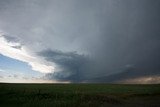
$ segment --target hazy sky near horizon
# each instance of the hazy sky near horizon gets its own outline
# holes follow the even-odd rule
[[[0,82],[76,82],[108,82],[145,83],[160,83],[160,11],[160,0],[29,0],[0,0]]]

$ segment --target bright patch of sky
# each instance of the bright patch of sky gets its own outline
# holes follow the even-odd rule
[[[46,81],[42,77],[46,74],[44,73],[49,73],[54,71],[54,68],[53,63],[48,62],[41,58],[40,58],[32,53],[28,50],[22,45],[17,41],[11,40],[15,38],[8,38],[5,34],[1,33],[0,34],[0,81],[3,82],[40,82],[44,82]],[[44,81],[42,81],[43,79]]]
[[[11,79],[13,80],[11,81],[20,80],[18,81],[25,80],[31,80],[36,78],[40,78],[43,77],[44,74],[42,73],[33,71],[30,66],[26,63],[10,58],[2,55],[0,55],[0,77],[1,75],[0,79],[2,83],[2,81],[5,82],[6,82],[10,80]]]
[[[14,59],[17,60],[28,63],[28,66],[29,64],[32,68],[32,70],[37,71],[44,73],[48,73],[54,71],[54,67],[48,64],[51,64],[49,63],[48,63],[44,60],[37,57],[33,54],[29,53],[26,48],[19,43],[16,42],[12,40],[8,40],[4,37],[6,36],[2,34],[0,34],[0,54],[1,54]],[[16,47],[21,47],[19,48],[14,48]]]

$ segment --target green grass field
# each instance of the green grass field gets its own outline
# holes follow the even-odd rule
[[[97,84],[0,84],[0,107],[160,107],[160,85],[129,85]]]

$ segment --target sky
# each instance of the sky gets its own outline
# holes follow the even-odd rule
[[[0,0],[0,82],[33,83],[85,83],[89,82],[94,83],[126,83],[151,84],[160,83],[160,11],[160,0],[82,0],[5,0]]]

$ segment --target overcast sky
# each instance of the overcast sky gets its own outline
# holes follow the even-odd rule
[[[0,0],[0,82],[87,82],[134,83],[160,83],[160,11],[160,0]]]

